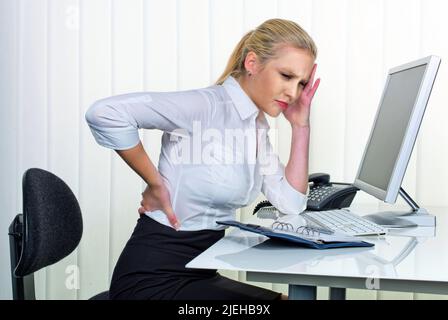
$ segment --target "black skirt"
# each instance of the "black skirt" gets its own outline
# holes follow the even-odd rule
[[[139,219],[131,237],[120,256],[113,273],[110,289],[110,299],[167,300],[275,300],[280,298],[280,293],[237,281],[221,276],[216,270],[202,269],[187,269],[185,265],[224,236],[224,231],[207,230],[193,231],[177,231],[146,216],[142,215]]]

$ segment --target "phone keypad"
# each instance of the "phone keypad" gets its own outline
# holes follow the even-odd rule
[[[338,191],[339,188],[332,186],[315,186],[310,189],[309,197],[309,200],[315,201],[319,201]]]

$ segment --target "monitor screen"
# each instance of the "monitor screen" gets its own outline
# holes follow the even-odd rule
[[[397,160],[412,113],[427,64],[423,65],[391,74],[390,76],[371,136],[364,159],[362,163],[358,178],[371,185],[383,190],[387,190],[393,170]]]
[[[388,203],[394,203],[400,190],[402,181],[411,155],[426,107],[437,73],[440,62],[440,58],[434,55],[393,68],[389,72],[369,138],[367,142],[354,184],[358,188]]]

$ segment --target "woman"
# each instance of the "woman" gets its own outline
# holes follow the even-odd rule
[[[280,293],[225,278],[214,270],[186,269],[186,264],[225,235],[224,230],[216,221],[234,219],[236,209],[249,205],[261,191],[271,203],[284,213],[297,214],[306,208],[308,181],[308,153],[310,129],[310,104],[319,84],[319,79],[314,82],[316,47],[309,35],[294,22],[281,19],[272,19],[266,21],[241,39],[231,56],[225,71],[213,87],[177,92],[151,92],[124,94],[100,100],[93,104],[86,113],[86,119],[97,142],[101,145],[115,150],[123,159],[148,185],[142,194],[141,207],[137,210],[141,216],[115,267],[109,292],[112,299],[245,299],[270,300],[284,298]],[[290,158],[285,168],[273,151],[266,131],[270,128],[263,113],[276,117],[282,113],[292,126],[292,140]],[[152,164],[139,139],[138,128],[164,130],[158,170]],[[245,140],[233,144],[235,136]],[[202,148],[203,140],[213,140]],[[229,141],[229,130],[233,135]]]

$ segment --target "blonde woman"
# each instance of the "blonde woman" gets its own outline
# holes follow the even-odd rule
[[[222,276],[214,270],[186,269],[186,264],[224,236],[224,228],[215,221],[234,219],[236,209],[249,205],[254,201],[261,191],[271,203],[284,213],[297,214],[306,208],[308,180],[308,156],[310,129],[310,104],[319,85],[319,79],[315,81],[317,48],[311,38],[296,22],[280,19],[272,19],[266,21],[242,38],[233,52],[223,74],[214,85],[205,88],[176,92],[154,92],[132,93],[105,98],[94,103],[86,113],[86,119],[97,142],[105,147],[114,149],[133,170],[147,183],[138,211],[140,218],[115,267],[110,288],[110,298],[115,299],[184,299],[271,300],[285,298],[280,293],[232,280]],[[269,127],[264,114],[277,117],[282,113],[292,126],[292,140],[289,160],[285,168],[273,150],[267,134]],[[162,145],[158,168],[154,167],[139,139],[138,132],[141,128],[163,130]]]

